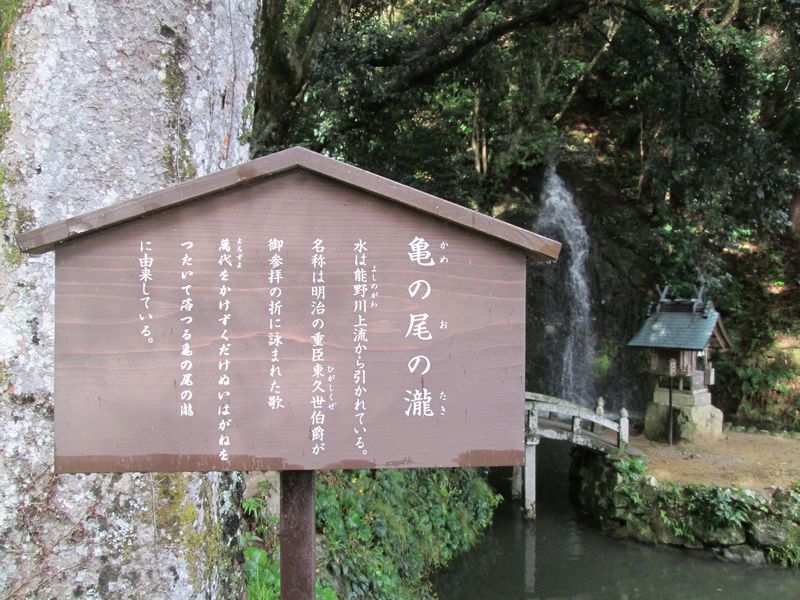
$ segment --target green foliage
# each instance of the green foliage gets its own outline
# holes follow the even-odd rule
[[[743,530],[751,524],[753,517],[766,511],[765,503],[746,490],[698,485],[683,485],[672,483],[656,483],[647,479],[645,463],[639,458],[627,458],[613,462],[618,476],[614,497],[617,503],[625,506],[634,513],[652,512],[653,518],[661,523],[676,539],[688,544],[696,543],[699,531],[722,531],[730,529]]]
[[[278,560],[270,560],[268,553],[259,547],[247,547],[244,551],[245,560],[244,571],[247,583],[248,598],[255,600],[272,600],[280,597],[280,569]]]
[[[731,413],[742,403],[762,402],[775,392],[774,375],[756,376],[776,335],[800,323],[800,251],[786,219],[790,198],[800,187],[800,29],[795,5],[777,0],[754,2],[661,3],[651,1],[612,3],[541,2],[475,3],[465,0],[331,2],[338,10],[325,13],[323,3],[295,0],[280,16],[279,27],[269,27],[271,59],[261,61],[262,98],[255,97],[254,147],[257,153],[298,143],[482,211],[532,222],[542,168],[553,161],[580,177],[592,192],[584,195],[593,237],[604,246],[634,253],[639,280],[622,271],[618,279],[628,288],[608,290],[608,295],[647,296],[655,283],[669,283],[673,291],[692,297],[694,284],[705,281],[735,340],[733,363],[745,369],[720,371],[718,398]],[[602,379],[614,361],[613,340],[601,352],[595,367]]]
[[[656,499],[656,509],[658,518],[671,532],[677,539],[692,543],[696,540],[693,532],[694,520],[688,513],[683,490],[679,485],[668,485],[660,489]]]
[[[3,193],[3,189],[7,181],[7,177],[5,169],[0,165],[0,226],[7,231],[19,231],[33,223],[33,216],[29,210],[14,206],[8,201]],[[12,267],[16,267],[20,265],[22,261],[22,255],[19,248],[9,236],[5,236],[4,240],[0,240],[0,246],[6,264]]]
[[[735,413],[737,421],[745,425],[754,425],[760,429],[800,431],[800,365],[793,351],[775,346],[744,356],[737,354],[722,357],[716,361],[718,376],[726,393],[731,400],[730,412]]]
[[[701,518],[713,528],[720,529],[732,527],[743,528],[749,521],[750,510],[752,506],[751,498],[738,489],[698,486],[687,488],[686,497],[686,504],[687,512],[695,517]]]
[[[595,374],[597,381],[602,383],[608,375],[611,369],[613,363],[619,353],[620,347],[619,343],[611,342],[607,342],[602,344],[595,354],[594,363]]]
[[[431,596],[426,578],[432,570],[445,564],[458,554],[473,546],[490,521],[500,498],[474,469],[366,470],[341,472],[331,471],[318,473],[316,494],[317,528],[322,535],[322,543],[318,558],[321,570],[318,580],[317,598],[333,600],[337,589],[345,598],[393,599],[417,599]],[[264,498],[270,491],[264,482],[257,495],[243,501],[243,513],[250,526],[240,541],[245,548],[245,570],[250,598],[265,599],[276,598],[279,589],[278,526],[276,518],[268,512]]]
[[[242,512],[247,526],[241,535],[240,544],[244,549],[244,570],[247,586],[248,598],[252,600],[277,600],[280,596],[279,523],[278,517],[269,511],[266,498],[274,492],[269,481],[260,481],[257,485],[257,494],[242,500]],[[316,600],[339,600],[332,588],[323,586],[319,580],[316,587]]]
[[[13,64],[11,53],[11,30],[22,6],[21,0],[10,0],[0,5],[0,151],[4,145],[4,137],[11,125],[10,116],[5,102],[6,88],[6,81]],[[31,216],[27,211],[16,208],[6,199],[3,189],[7,181],[8,175],[4,167],[0,164],[0,227],[17,231],[32,220]],[[0,242],[5,263],[13,268],[19,266],[22,260],[22,256],[18,247],[6,236],[4,240]]]
[[[4,103],[6,88],[6,78],[9,71],[13,65],[10,51],[11,45],[11,29],[16,19],[22,4],[21,0],[6,0],[0,7],[0,148],[2,148],[2,139],[10,124],[9,114]]]
[[[772,547],[768,549],[767,557],[769,561],[787,567],[800,568],[800,531],[797,527],[800,523],[800,482],[797,482],[787,489],[775,491],[772,502],[772,512],[780,519],[793,521],[795,525],[793,532],[786,536],[784,543],[778,547]]]
[[[617,471],[622,477],[623,483],[633,483],[638,482],[641,477],[646,471],[646,464],[640,457],[626,457],[615,462],[615,467]]]
[[[268,553],[263,549],[256,547],[249,547],[244,550],[245,561],[244,569],[247,585],[248,600],[278,600],[280,596],[280,564],[278,560],[271,560]],[[332,588],[324,587],[317,581],[315,595],[317,600],[338,600],[338,596]]]
[[[250,525],[248,529],[243,531],[241,544],[246,547],[255,545],[271,554],[276,554],[279,535],[279,518],[269,511],[265,498],[271,491],[268,481],[260,481],[258,485],[258,494],[244,499],[242,503],[242,510],[244,518]]]
[[[637,458],[612,459],[610,469],[606,458],[597,462],[594,467],[582,471],[583,486],[579,501],[590,515],[604,515],[600,522],[605,528],[616,529],[625,535],[650,542],[658,542],[695,548],[706,547],[719,548],[746,543],[766,553],[769,561],[789,567],[800,567],[800,483],[777,490],[769,500],[750,490],[658,481],[647,475],[643,462]],[[586,496],[584,489],[593,492]]]
[[[642,477],[646,471],[646,466],[643,460],[637,457],[626,457],[619,460],[615,461],[615,469],[619,476],[615,490],[617,497],[624,505],[632,507],[636,509],[644,506],[645,502],[642,492]]]
[[[432,569],[446,564],[452,557],[474,545],[480,533],[488,524],[499,498],[475,471],[470,469],[451,470],[392,470],[320,473],[317,495],[318,526],[324,535],[329,576],[343,582],[345,596],[349,598],[415,599],[427,596],[429,592],[424,578]]]
[[[754,509],[759,507],[758,500],[741,490],[695,485],[686,485],[668,484],[660,487],[656,499],[656,509],[661,522],[668,527],[676,538],[692,543],[696,540],[696,534],[699,529],[707,530],[744,529],[750,521]]]
[[[784,567],[800,568],[800,545],[795,545],[786,547],[776,548],[772,547],[767,550],[767,558],[771,563],[778,564]]]

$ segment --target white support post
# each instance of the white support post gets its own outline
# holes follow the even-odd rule
[[[620,449],[624,449],[627,447],[629,440],[629,424],[628,411],[623,407],[620,412],[620,427],[618,437],[618,445]]]
[[[538,440],[538,412],[535,406],[529,411],[527,415],[528,419],[528,437]]]
[[[522,466],[512,466],[511,491],[511,500],[517,500],[523,498],[524,490],[524,465]]]
[[[572,416],[572,442],[577,444],[581,444],[582,432],[582,418],[577,416]]]
[[[525,454],[524,501],[524,518],[531,520],[535,520],[536,516],[536,448],[539,442],[538,436],[534,438],[526,440]]]
[[[535,406],[528,413],[528,435],[526,436],[525,455],[524,482],[524,517],[531,520],[535,520],[536,508],[536,447],[539,443],[538,426],[538,413]]]
[[[603,418],[605,416],[604,409],[604,399],[601,397],[599,397],[597,403],[596,409],[595,410],[595,414],[599,417]],[[592,432],[596,433],[602,427],[597,423],[592,422]]]
[[[521,466],[516,466],[512,467],[511,494],[512,500],[524,499],[525,490],[524,487],[524,481],[525,463]],[[526,444],[529,437],[535,434],[530,422],[530,413],[536,410],[535,408],[528,409],[526,406],[525,415],[524,433]]]

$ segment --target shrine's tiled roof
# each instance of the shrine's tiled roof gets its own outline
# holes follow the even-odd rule
[[[710,302],[698,302],[690,300],[674,300],[654,303],[644,324],[628,344],[629,346],[655,348],[670,348],[690,350],[702,350],[709,344],[725,348],[731,346],[720,320],[719,314]]]

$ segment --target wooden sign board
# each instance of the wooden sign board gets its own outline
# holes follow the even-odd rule
[[[56,472],[201,471],[516,465],[523,461],[526,252],[504,241],[305,168],[294,168],[102,228],[56,247],[56,327],[55,418]]]

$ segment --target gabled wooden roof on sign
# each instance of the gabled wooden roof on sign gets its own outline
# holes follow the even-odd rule
[[[225,170],[58,222],[18,235],[17,242],[22,251],[37,254],[52,250],[59,244],[97,231],[201,198],[216,194],[294,169],[303,169],[384,198],[407,207],[462,226],[519,248],[536,260],[554,260],[559,256],[561,243],[380,176],[300,147],[294,147]]]

